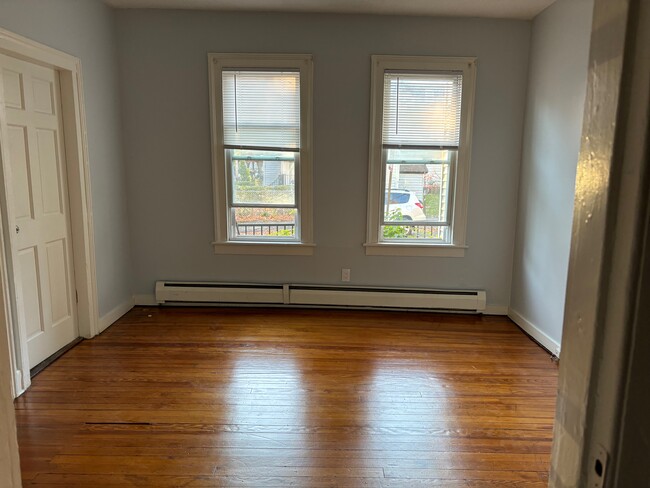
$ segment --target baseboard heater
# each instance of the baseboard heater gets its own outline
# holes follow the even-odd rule
[[[238,304],[261,305],[362,308],[455,311],[482,313],[486,308],[486,292],[478,290],[443,290],[408,288],[341,286],[290,284],[215,283],[197,282],[157,281],[155,291],[155,298],[158,304],[200,304],[233,305]]]

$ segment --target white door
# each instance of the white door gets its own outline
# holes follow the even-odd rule
[[[15,222],[17,254],[14,258],[14,272],[20,279],[21,289],[17,290],[18,306],[24,313],[30,368],[36,365],[78,337],[74,283],[66,167],[62,130],[59,79],[57,70],[0,55],[0,67],[4,92],[4,106],[7,124],[10,175]]]

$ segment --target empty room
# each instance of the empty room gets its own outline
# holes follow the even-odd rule
[[[346,488],[649,487],[648,354],[649,215],[648,129],[650,72],[650,5],[639,0],[0,0],[0,487],[339,487]]]

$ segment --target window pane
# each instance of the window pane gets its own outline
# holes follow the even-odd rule
[[[233,204],[272,204],[295,205],[295,154],[290,152],[261,152],[241,150],[231,151],[233,190]]]
[[[296,209],[288,208],[280,208],[238,207],[231,210],[232,237],[237,238],[253,237],[275,239],[283,238],[288,239],[296,239],[296,217],[297,213]]]
[[[451,160],[455,155],[455,151],[420,150],[387,150],[387,156],[385,190],[383,205],[384,221],[411,222],[424,221],[434,223],[448,223],[449,219],[448,201],[450,184]]]

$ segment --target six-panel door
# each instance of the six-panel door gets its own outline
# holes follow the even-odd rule
[[[66,172],[61,116],[58,71],[6,56],[0,55],[4,100],[7,123],[10,175],[17,247],[14,272],[19,275],[21,286],[17,291],[18,305],[24,312],[30,367],[34,366],[77,338],[76,308]]]

